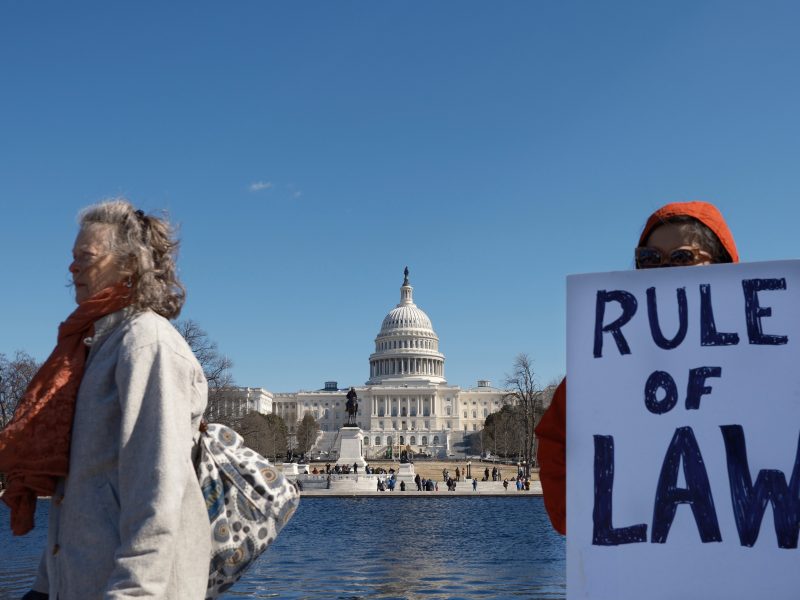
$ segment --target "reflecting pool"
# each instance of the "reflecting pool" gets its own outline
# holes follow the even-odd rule
[[[459,497],[303,498],[296,514],[272,546],[224,598],[228,600],[247,598],[326,599],[427,599],[516,598],[549,599],[565,598],[565,540],[551,530],[541,498],[529,497]],[[8,528],[8,509],[2,504],[0,518],[0,600],[20,598],[32,580],[45,539],[45,527],[38,527],[24,538],[13,538]],[[39,502],[36,523],[47,523],[48,502]]]

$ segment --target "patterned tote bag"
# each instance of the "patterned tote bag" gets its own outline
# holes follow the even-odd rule
[[[265,551],[294,513],[299,503],[299,494],[293,484],[265,458],[245,446],[242,437],[232,429],[218,424],[207,424],[201,431],[198,443],[196,465],[198,478],[208,511],[211,526],[212,552],[206,598],[212,600],[228,590],[243,574],[261,553]]]

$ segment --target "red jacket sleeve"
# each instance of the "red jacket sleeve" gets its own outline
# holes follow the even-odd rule
[[[536,429],[536,434],[538,438],[538,452],[537,456],[540,468],[540,479],[543,491],[545,507],[554,528],[561,534],[566,535],[566,379],[564,379],[556,389],[552,402]]]

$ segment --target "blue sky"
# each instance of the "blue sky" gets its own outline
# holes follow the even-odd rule
[[[357,386],[368,379],[368,359],[383,316],[398,302],[403,266],[409,265],[417,303],[431,317],[445,355],[448,382],[470,387],[481,377],[500,384],[518,352],[531,354],[543,385],[565,371],[565,279],[567,274],[628,269],[640,229],[650,211],[671,200],[705,199],[717,203],[730,223],[744,261],[796,258],[800,199],[800,4],[789,2],[397,2],[75,3],[6,1],[0,5],[0,241],[5,278],[0,306],[0,353],[24,349],[43,360],[54,344],[57,324],[74,308],[67,270],[78,209],[108,196],[125,195],[146,211],[166,209],[182,229],[181,273],[190,294],[183,316],[197,320],[233,361],[236,383],[281,391],[320,388],[326,379]]]

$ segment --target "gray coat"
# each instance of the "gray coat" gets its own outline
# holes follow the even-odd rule
[[[210,529],[208,516],[191,460],[192,443],[207,400],[207,385],[201,368],[185,341],[167,320],[150,311],[134,313],[127,308],[96,321],[94,338],[86,341],[91,347],[78,395],[72,433],[69,476],[60,482],[51,503],[48,542],[33,590],[49,593],[52,600],[111,600],[151,598],[175,600],[204,599],[209,568]]]

